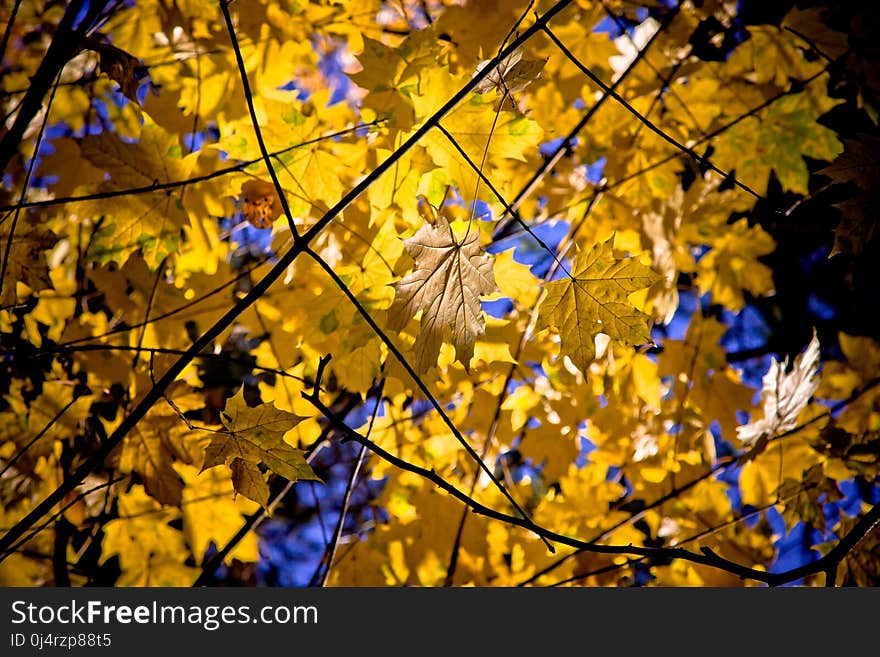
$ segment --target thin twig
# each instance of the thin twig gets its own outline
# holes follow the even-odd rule
[[[588,543],[594,543],[608,539],[615,532],[621,528],[633,524],[650,511],[677,497],[718,472],[735,463],[732,459],[718,464],[706,472],[659,497],[652,502],[644,506],[641,510],[603,530],[588,540]],[[557,559],[553,562],[528,578],[517,584],[517,586],[525,586],[556,569],[572,558],[583,552],[583,550],[577,550]]]
[[[366,447],[360,444],[355,464],[350,473],[338,518],[331,541],[327,548],[312,577],[312,581],[320,587],[324,587],[329,576],[336,555],[351,497],[366,455]],[[380,381],[375,397],[376,402],[372,413],[366,433],[367,438],[371,433],[381,405],[384,390],[385,378]],[[327,565],[322,570],[323,564]]]
[[[494,409],[493,416],[486,433],[481,458],[485,459],[492,444],[499,425],[503,406],[518,366],[520,357],[537,322],[539,310],[539,305],[534,305],[530,310],[528,319],[519,341],[515,352],[512,356],[514,362],[509,367]],[[465,507],[459,520],[447,568],[445,586],[452,586],[464,529],[467,517],[467,511]],[[565,244],[561,247],[559,255],[563,259],[575,242],[575,238],[600,197],[597,193],[586,208],[579,221],[573,224],[569,230]],[[542,283],[546,283],[553,278],[562,263],[557,259],[544,276]],[[477,481],[476,474],[472,479],[469,496],[473,496]]]
[[[13,355],[6,362],[18,362],[37,358],[48,353],[54,353],[68,355],[80,352],[98,352],[109,351],[132,352],[136,351],[148,353],[152,356],[158,354],[182,356],[187,351],[179,349],[156,347],[138,347],[130,345],[96,344],[92,345],[66,346],[57,347],[48,351],[16,357],[11,349],[0,349],[0,355]],[[303,377],[298,376],[281,369],[253,364],[251,356],[237,356],[231,353],[204,351],[195,358],[210,360],[218,360],[248,365],[257,370],[281,377],[304,381]]]
[[[261,523],[273,513],[275,508],[284,500],[293,488],[296,482],[288,481],[282,489],[269,503],[266,509],[260,509],[247,517],[239,529],[219,551],[215,553],[202,564],[200,574],[192,586],[202,586],[207,584],[220,565],[237,545],[251,532],[257,529]],[[321,434],[305,451],[304,457],[307,463],[311,464],[325,443],[333,427],[327,424]],[[356,400],[352,397],[341,410],[345,415],[356,406]]]
[[[195,357],[209,345],[286,272],[288,268],[317,236],[346,208],[418,143],[447,114],[471,93],[480,82],[501,60],[538,32],[574,0],[559,0],[547,12],[465,84],[429,118],[399,147],[351,189],[282,255],[270,270],[231,308],[197,339],[178,360],[172,364],[166,372],[117,426],[105,442],[53,491],[15,524],[0,540],[0,551],[4,551],[45,515],[88,475],[96,469],[157,401],[161,399],[166,389]]]
[[[425,478],[466,505],[475,513],[538,533],[545,538],[561,544],[599,554],[633,555],[663,560],[682,560],[722,570],[743,579],[750,579],[776,586],[790,582],[812,574],[825,571],[830,564],[838,562],[880,521],[880,504],[874,505],[825,557],[806,565],[779,573],[772,573],[747,567],[720,556],[709,548],[703,547],[699,553],[676,547],[646,547],[630,545],[605,545],[588,542],[538,526],[524,518],[503,513],[482,504],[471,498],[437,474],[433,469],[429,470],[404,460],[392,454],[350,427],[336,414],[324,405],[316,393],[303,393],[303,397],[352,440],[366,446],[378,456],[394,466]]]
[[[515,212],[537,187],[546,174],[560,161],[565,152],[573,143],[579,133],[583,130],[609,97],[609,93],[604,93],[592,105],[572,128],[516,195],[510,205]],[[614,81],[609,89],[615,91],[623,83],[642,60],[655,41],[676,16],[680,9],[680,3],[664,16],[661,25],[618,78]],[[509,223],[505,223],[505,215],[500,218],[493,235],[493,241],[503,237]]]
[[[817,80],[828,71],[828,66],[803,80],[793,80],[788,89],[778,92],[755,106],[711,131],[691,144],[691,148],[695,148],[725,133],[743,121],[756,115],[782,98],[801,92],[803,88]],[[608,192],[629,182],[674,160],[681,155],[677,151],[666,156],[662,157],[634,172],[624,176],[612,182],[607,182],[599,188],[604,192]],[[505,230],[501,230],[501,223],[493,236],[493,241],[510,238],[517,234],[517,231],[509,231],[509,222],[503,225]],[[559,210],[564,211],[583,203],[587,197],[580,197]],[[511,206],[518,207],[516,198]],[[601,100],[608,96],[602,96]]]
[[[0,554],[0,561],[5,560],[9,556],[17,551],[28,542],[51,524],[67,510],[92,493],[104,488],[108,488],[121,481],[127,478],[127,476],[122,476],[105,482],[80,493],[70,500],[41,524],[16,543],[3,548],[2,554]],[[17,525],[17,524],[7,530],[12,531]]]
[[[672,490],[645,506],[637,513],[617,523],[591,539],[590,542],[605,540],[622,527],[630,524],[643,517],[647,512],[656,508],[685,492],[701,482],[716,474],[739,464],[739,458],[728,458],[718,462],[708,471]],[[793,428],[773,437],[767,444],[782,440],[796,434],[820,420],[830,416],[855,401],[860,397],[880,385],[880,377],[876,377],[854,391],[848,398],[837,403],[821,414],[808,420]],[[563,556],[529,578],[521,582],[516,586],[523,586],[533,582],[539,577],[557,568],[570,558],[577,555],[580,551],[576,551]]]
[[[549,27],[545,27],[544,31],[554,43],[573,64],[592,81],[659,137],[693,159],[714,172],[726,180],[730,179],[732,183],[758,200],[766,200],[764,197],[729,173],[719,168],[706,157],[698,154],[693,149],[686,146],[658,127],[603,81],[577,58],[556,36]]]
[[[35,142],[34,150],[27,167],[24,179],[22,183],[18,206],[13,215],[4,249],[3,259],[0,263],[0,299],[4,298],[2,293],[4,285],[16,229],[21,210],[20,206],[26,196],[32,175],[39,157],[39,152],[48,122],[51,109],[58,87],[57,85],[64,67],[59,72],[51,91]],[[15,290],[13,286],[13,298],[15,298]]]
[[[102,200],[167,191],[208,181],[231,174],[240,172],[262,161],[261,157],[254,159],[242,161],[237,164],[207,173],[180,180],[153,183],[149,185],[137,187],[64,197],[38,200],[11,205],[0,206],[0,213],[20,208],[25,209],[47,207],[65,204]],[[364,123],[298,143],[270,153],[273,158],[304,147],[351,134],[363,129],[372,127],[384,123],[388,119],[381,118],[370,122]]]
[[[7,24],[4,29],[2,40],[0,43],[0,64],[1,66],[5,57],[8,44],[19,9],[21,4],[21,0],[14,0],[13,7],[7,20]]]
[[[79,398],[75,389],[74,394],[72,399],[60,409],[56,413],[43,428],[11,457],[0,471],[0,478],[28,451],[33,447],[64,414]]]
[[[30,84],[21,102],[16,116],[11,126],[0,137],[0,171],[5,171],[9,163],[18,150],[29,125],[40,110],[45,96],[62,70],[74,55],[90,23],[106,4],[108,0],[98,0],[86,4],[86,0],[73,0],[66,8],[56,28],[51,41],[36,71],[30,78]],[[86,7],[86,16],[80,17],[80,12]],[[78,26],[73,28],[78,18],[81,18]]]
[[[551,256],[559,267],[565,271],[566,275],[571,276],[559,259],[555,251],[546,244],[521,217],[518,212],[509,204],[482,171],[482,166],[478,167],[441,123],[438,128],[471,168],[474,170],[478,177],[478,181],[482,180],[502,204],[506,212],[510,214],[532,238],[535,242]]]
[[[4,551],[45,515],[87,476],[98,468],[129,432],[164,395],[165,390],[197,355],[209,345],[286,272],[289,266],[305,251],[309,244],[346,208],[418,143],[440,120],[469,95],[485,76],[503,59],[536,34],[573,1],[559,0],[541,17],[467,82],[429,118],[409,136],[407,140],[351,189],[284,253],[267,273],[244,296],[197,339],[182,356],[174,362],[156,383],[120,422],[99,448],[49,494],[23,517],[4,535],[0,537],[0,551]]]

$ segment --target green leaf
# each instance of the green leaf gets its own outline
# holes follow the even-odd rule
[[[803,155],[831,162],[843,149],[834,132],[818,123],[818,119],[839,102],[827,97],[818,98],[805,92],[780,99],[759,115],[746,118],[717,140],[715,154],[711,157],[716,164],[727,171],[735,170],[737,178],[761,194],[765,193],[771,169],[775,172],[784,189],[803,194],[808,192],[809,173]]]

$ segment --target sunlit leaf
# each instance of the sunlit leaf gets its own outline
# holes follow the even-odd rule
[[[660,278],[657,274],[634,258],[614,258],[611,239],[577,255],[571,267],[570,275],[545,285],[546,295],[540,305],[540,315],[536,330],[553,327],[560,333],[563,354],[568,356],[581,371],[586,371],[595,356],[596,351],[595,342],[597,335],[602,334],[628,345],[636,345],[650,341],[649,328],[650,317],[631,304],[628,296],[655,283]]]
[[[417,355],[416,370],[423,373],[435,364],[442,342],[448,338],[456,349],[456,359],[467,368],[474,351],[475,339],[485,332],[485,322],[480,304],[480,297],[496,290],[492,266],[492,258],[481,249],[477,228],[468,226],[460,236],[455,233],[447,218],[441,212],[437,214],[435,226],[425,222],[413,236],[405,241],[406,249],[415,262],[414,270],[395,284],[395,300],[389,312],[389,326],[397,331],[403,329],[410,320],[420,313],[420,329],[413,348]]]
[[[283,440],[284,434],[298,424],[301,418],[292,413],[276,409],[272,403],[265,403],[255,407],[249,407],[244,400],[244,387],[236,395],[229,399],[221,415],[226,430],[215,433],[206,449],[202,470],[225,464],[231,468],[235,491],[265,506],[268,499],[268,489],[265,485],[262,472],[258,467],[260,463],[271,471],[292,481],[318,479],[304,458],[303,451],[292,447]]]
[[[737,435],[740,441],[753,449],[775,435],[795,427],[800,413],[806,406],[819,384],[818,368],[820,355],[818,339],[815,334],[805,351],[797,356],[789,369],[789,364],[787,358],[780,363],[773,358],[769,369],[762,379],[763,417],[737,428]]]

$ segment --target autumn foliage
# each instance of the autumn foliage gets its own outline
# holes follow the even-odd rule
[[[0,585],[176,585],[252,580],[262,528],[270,517],[296,523],[297,490],[344,484],[312,583],[353,586],[721,585],[879,583],[880,347],[863,324],[777,322],[795,337],[742,357],[732,352],[731,326],[750,313],[784,306],[779,272],[792,243],[811,240],[851,288],[861,290],[874,255],[880,144],[876,40],[870,12],[829,2],[783,3],[785,11],[760,14],[754,3],[593,0],[331,1],[3,0],[0,256]],[[814,557],[781,567],[779,540],[804,529]],[[353,495],[372,481],[376,495]]]

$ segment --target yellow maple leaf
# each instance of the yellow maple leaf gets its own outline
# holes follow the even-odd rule
[[[164,190],[154,192],[116,197],[110,205],[102,199],[83,204],[83,214],[104,215],[109,218],[96,235],[96,243],[92,245],[92,255],[99,260],[125,261],[124,253],[129,249],[141,248],[148,263],[153,266],[164,257],[177,250],[180,230],[188,220],[178,197]],[[112,193],[130,189],[145,189],[159,184],[186,180],[194,160],[181,158],[181,150],[176,138],[149,121],[144,126],[138,142],[128,143],[107,132],[84,138],[80,148],[81,156],[93,166],[104,170],[109,177],[99,185],[98,191]]]
[[[228,542],[241,527],[246,516],[255,512],[258,508],[256,504],[242,495],[235,496],[229,489],[229,476],[219,470],[210,470],[199,474],[196,467],[178,465],[177,469],[186,483],[183,493],[183,502],[181,506],[184,536],[197,561],[200,562],[212,544],[222,546]],[[226,558],[227,564],[235,558],[245,562],[256,562],[259,557],[257,534],[248,533]]]
[[[494,259],[494,269],[502,297],[503,295],[523,304],[524,307],[531,307],[537,299],[540,289],[537,284],[538,280],[531,272],[530,267],[514,260],[514,250],[509,250],[499,253]]]
[[[231,468],[233,486],[237,492],[265,507],[268,501],[269,489],[258,466],[262,462],[269,470],[294,482],[302,479],[319,480],[305,460],[302,450],[296,449],[284,442],[283,435],[303,418],[291,413],[277,409],[271,402],[250,408],[245,401],[242,387],[237,395],[228,400],[221,417],[227,430],[215,433],[205,451],[205,458],[202,471],[225,463]]]
[[[108,522],[104,527],[101,560],[104,561],[117,554],[122,573],[117,583],[122,586],[184,586],[192,583],[199,571],[184,564],[190,553],[186,546],[183,533],[168,524],[180,517],[180,510],[164,508],[146,494],[143,486],[135,485],[130,491],[119,495],[118,500],[119,517]]]
[[[595,337],[602,332],[615,340],[632,345],[650,341],[648,326],[650,317],[631,304],[628,299],[629,294],[650,286],[660,279],[658,274],[632,257],[617,260],[612,253],[612,239],[594,246],[590,251],[579,253],[576,257],[569,277],[545,285],[546,296],[542,302],[536,332],[553,326],[559,331],[563,349],[580,371],[585,371],[595,356]]]
[[[362,69],[351,76],[354,83],[368,91],[363,106],[375,112],[377,117],[386,117],[396,126],[402,130],[411,130],[414,117],[412,102],[409,97],[410,90],[418,84],[418,73],[420,68],[427,67],[430,59],[429,53],[420,52],[412,46],[415,39],[406,41],[398,47],[390,47],[376,40],[365,38],[363,51],[356,56]]]
[[[711,290],[713,302],[721,304],[735,311],[742,309],[746,302],[742,290],[747,290],[756,297],[770,294],[774,288],[772,270],[760,261],[759,257],[774,252],[776,244],[772,237],[759,226],[749,226],[747,219],[743,218],[727,226],[726,231],[714,241],[712,248],[699,262],[697,266],[698,273],[697,280],[701,290]]]
[[[515,193],[507,189],[513,178],[511,169],[515,162],[526,162],[530,154],[535,152],[545,135],[544,130],[537,122],[517,112],[502,110],[497,113],[489,96],[474,95],[471,102],[461,105],[443,119],[443,128],[454,138],[458,148],[440,131],[431,131],[423,141],[426,151],[436,165],[444,171],[455,186],[468,190],[473,189],[478,179],[477,173],[472,165],[481,161],[485,155],[485,165],[481,171],[492,181],[497,191],[503,195]],[[423,99],[413,96],[417,109],[424,104]],[[469,165],[459,152],[459,147],[471,161]]]
[[[389,311],[389,326],[394,330],[400,330],[421,311],[420,331],[413,348],[417,356],[415,369],[422,374],[435,365],[446,331],[450,331],[457,359],[467,368],[473,354],[476,337],[485,333],[485,323],[480,304],[480,296],[494,292],[496,287],[491,256],[483,251],[479,244],[479,233],[474,227],[461,238],[457,238],[446,216],[437,212],[435,225],[425,222],[413,236],[405,241],[406,250],[415,261],[415,269],[395,284],[395,299]]]
[[[29,216],[22,222],[22,226],[10,244],[5,271],[6,280],[3,282],[0,306],[10,306],[16,303],[17,297],[17,282],[21,282],[35,291],[53,289],[53,283],[49,274],[49,266],[46,257],[47,250],[53,247],[58,239],[54,233],[42,227]],[[0,243],[6,245],[12,239],[6,223],[0,230]]]

